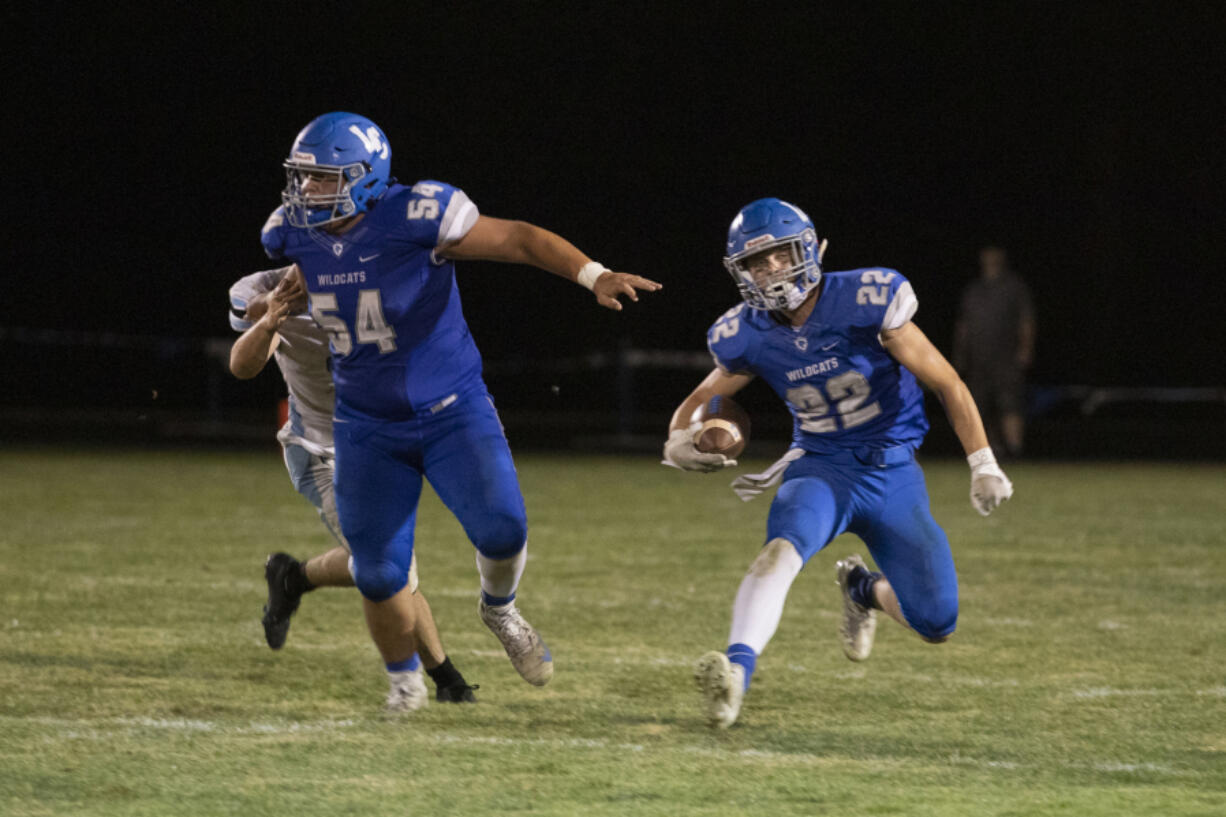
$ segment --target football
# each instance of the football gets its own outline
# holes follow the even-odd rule
[[[750,421],[748,414],[734,401],[726,396],[716,395],[706,402],[696,413],[693,419],[701,424],[694,436],[695,447],[705,453],[718,453],[730,458],[735,458],[743,451],[749,439]]]

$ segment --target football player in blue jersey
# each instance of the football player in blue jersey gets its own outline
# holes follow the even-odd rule
[[[319,587],[352,587],[354,583],[349,568],[350,549],[340,529],[333,486],[334,443],[332,419],[335,403],[328,336],[306,313],[306,294],[299,277],[290,278],[290,267],[258,272],[240,278],[230,289],[230,325],[241,334],[231,348],[230,369],[240,379],[253,378],[274,358],[288,389],[288,419],[276,436],[283,448],[283,457],[295,488],[314,506],[337,546],[302,563],[284,551],[270,555],[264,565],[269,598],[261,617],[268,646],[279,650],[285,643],[290,623],[303,595]],[[391,678],[386,708],[391,712],[409,712],[426,705],[429,698],[423,675],[429,676],[436,686],[436,699],[442,702],[475,702],[474,690],[446,654],[425,595],[419,591],[416,564],[411,564],[407,583],[416,605],[415,629],[420,661]]]
[[[297,135],[285,164],[287,179],[282,201],[263,227],[262,242],[270,257],[295,261],[310,297],[310,315],[330,336],[336,396],[334,423],[336,501],[343,534],[351,545],[354,582],[363,596],[368,627],[392,678],[408,667],[416,650],[412,596],[406,582],[412,559],[415,516],[423,479],[427,479],[476,547],[481,586],[480,617],[501,642],[514,667],[531,685],[545,685],[553,675],[552,657],[544,641],[515,607],[516,590],[526,562],[527,518],[508,444],[482,377],[481,358],[461,311],[454,260],[481,259],[533,265],[589,288],[601,306],[621,310],[620,295],[637,300],[637,290],[656,291],[661,285],[642,277],[609,271],[561,237],[534,225],[482,216],[463,190],[435,180],[400,186],[390,175],[391,149],[383,132],[366,117],[336,111],[316,118]]]
[[[664,453],[665,463],[687,470],[713,471],[736,463],[719,454],[699,451],[694,444],[694,412],[718,396],[731,396],[760,376],[785,401],[794,419],[793,443],[786,455],[763,473],[736,478],[732,487],[745,500],[782,481],[768,516],[765,544],[744,578],[736,595],[728,649],[704,654],[694,669],[706,716],[713,726],[728,727],[736,720],[758,657],[778,627],[788,589],[805,563],[838,535],[849,530],[863,539],[881,572],[870,571],[858,554],[837,562],[836,574],[844,602],[839,632],[845,654],[853,661],[866,660],[872,648],[878,609],[933,644],[946,640],[954,631],[958,609],[957,580],[948,540],[931,515],[923,476],[914,455],[928,428],[918,381],[937,394],[969,460],[972,506],[985,516],[1012,494],[1012,484],[994,461],[976,405],[956,372],[912,320],[918,304],[910,283],[897,271],[878,267],[824,273],[820,263],[825,248],[804,211],[778,199],[768,197],[745,206],[730,225],[724,262],[745,302],[725,313],[708,331],[708,345],[717,366],[674,412]]]

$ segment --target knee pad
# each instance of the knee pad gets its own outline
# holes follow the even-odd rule
[[[907,620],[920,636],[924,640],[929,643],[938,644],[947,640],[953,633],[956,627],[958,611],[957,605],[946,608],[935,608],[923,611],[920,615],[907,615]]]
[[[368,561],[351,558],[350,568],[356,587],[364,597],[374,602],[380,602],[392,597],[409,582],[409,571],[389,560]]]
[[[478,524],[468,530],[469,536],[477,550],[485,557],[496,560],[511,558],[524,548],[527,537],[527,522],[523,515],[507,513],[491,513],[483,517]]]
[[[411,560],[407,581],[411,593],[416,594],[419,587],[419,577],[415,552],[414,553]],[[347,562],[347,569],[350,577],[355,579],[356,584],[355,562],[351,552]],[[346,549],[349,550],[347,543],[342,542]]]
[[[787,573],[794,577],[803,566],[803,560],[794,544],[783,538],[776,538],[769,541],[762,549],[751,565],[749,570],[750,574],[761,577],[779,573]]]

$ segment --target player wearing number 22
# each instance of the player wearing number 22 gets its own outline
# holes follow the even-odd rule
[[[840,561],[835,569],[843,599],[840,633],[847,657],[863,661],[872,649],[878,609],[934,644],[952,635],[958,612],[957,581],[948,539],[931,516],[923,475],[914,455],[928,429],[918,380],[937,394],[970,460],[972,505],[984,516],[1012,494],[1012,485],[995,463],[975,404],[958,375],[912,321],[918,303],[910,283],[896,271],[879,267],[824,273],[820,264],[825,248],[807,215],[791,204],[770,197],[749,204],[734,218],[728,236],[725,263],[745,301],[725,314],[709,329],[708,344],[717,366],[674,413],[664,461],[687,470],[710,471],[736,464],[719,454],[699,452],[692,442],[692,414],[717,395],[731,396],[759,376],[785,401],[794,418],[793,444],[784,457],[763,473],[738,477],[732,487],[746,500],[782,480],[768,517],[765,544],[736,593],[728,650],[704,654],[694,670],[707,717],[712,726],[727,727],[736,720],[759,656],[779,625],[787,592],[804,564],[838,535],[848,530],[862,537],[881,572],[869,571],[858,555]]]
[[[543,686],[553,676],[552,656],[541,637],[519,612],[514,598],[526,561],[527,518],[508,444],[482,378],[481,358],[462,313],[453,262],[458,259],[483,259],[532,265],[588,287],[603,306],[620,311],[620,294],[637,301],[636,289],[658,290],[659,284],[637,276],[611,272],[559,236],[529,224],[483,216],[463,191],[442,182],[424,181],[405,187],[390,177],[390,146],[382,131],[366,117],[340,112],[317,117],[298,134],[286,163],[287,181],[282,200],[263,228],[262,243],[270,256],[294,261],[309,293],[311,316],[330,334],[335,388],[335,492],[340,525],[352,551],[351,572],[363,599],[368,626],[393,682],[389,708],[396,709],[396,677],[408,668],[417,649],[408,576],[413,554],[415,517],[423,479],[427,479],[476,547],[481,586],[480,617],[501,642],[517,671],[530,683]]]

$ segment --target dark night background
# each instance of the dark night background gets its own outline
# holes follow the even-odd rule
[[[451,4],[200,5],[185,9],[48,5],[5,11],[11,71],[5,82],[10,188],[0,325],[8,383],[0,405],[11,413],[93,407],[137,416],[159,407],[229,411],[262,404],[281,387],[272,373],[253,384],[204,384],[215,364],[194,353],[202,338],[228,335],[226,289],[238,275],[266,266],[257,235],[284,182],[280,164],[300,126],[325,110],[355,110],[376,120],[392,142],[394,174],[404,181],[435,177],[461,186],[486,214],[530,220],[564,235],[597,260],[665,282],[665,290],[618,315],[597,308],[587,292],[533,269],[462,263],[459,274],[468,320],[491,367],[491,383],[504,407],[581,413],[613,399],[609,379],[536,370],[537,363],[618,346],[701,350],[706,326],[738,297],[720,264],[725,227],[740,205],[775,194],[805,207],[830,245],[827,268],[886,264],[911,277],[921,302],[916,321],[947,352],[958,298],[984,242],[1002,243],[1035,292],[1039,330],[1033,381],[1040,384],[1223,386],[1223,320],[1223,9],[1212,4],[1025,3],[755,4]],[[641,384],[635,400],[647,416],[666,415],[702,373],[683,370]],[[94,332],[185,338],[181,345],[123,340]]]

